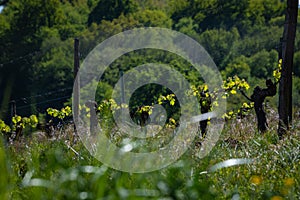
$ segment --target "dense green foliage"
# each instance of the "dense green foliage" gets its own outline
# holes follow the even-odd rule
[[[23,108],[18,110],[21,115],[25,115],[29,112],[35,114],[39,112],[44,112],[48,106],[60,108],[70,97],[73,80],[73,39],[76,37],[80,39],[80,46],[81,60],[85,57],[94,46],[108,37],[125,30],[137,27],[152,26],[171,28],[186,34],[200,42],[210,54],[225,77],[237,75],[245,79],[253,86],[265,78],[271,77],[273,69],[276,68],[278,58],[276,50],[283,31],[285,3],[279,0],[245,0],[239,1],[213,0],[182,0],[178,1],[170,0],[165,1],[115,0],[76,0],[72,1],[62,0],[38,1],[28,0],[24,1],[15,0],[6,2],[0,16],[1,29],[0,34],[0,97],[1,117],[7,117],[8,105],[11,99],[20,100],[16,103]],[[200,81],[199,76],[190,70],[187,63],[174,55],[163,52],[149,51],[139,51],[115,60],[104,79],[112,88],[119,75],[119,70],[125,71],[140,64],[154,61],[168,64],[185,73],[188,79],[197,85]],[[299,35],[297,33],[295,59],[295,82],[299,82]],[[295,84],[295,99],[299,96],[299,84]],[[109,85],[102,85],[107,92]],[[57,91],[48,95],[48,91]],[[107,98],[108,94],[99,98]]]

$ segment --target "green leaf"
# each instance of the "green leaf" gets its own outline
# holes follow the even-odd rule
[[[175,104],[175,99],[173,99],[170,101],[170,105],[174,106]]]

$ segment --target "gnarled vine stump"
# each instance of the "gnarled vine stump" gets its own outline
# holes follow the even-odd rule
[[[266,131],[268,126],[266,116],[266,114],[263,108],[263,105],[265,98],[269,96],[269,97],[274,96],[276,95],[277,89],[275,82],[274,84],[269,78],[267,81],[266,79],[266,84],[267,88],[262,89],[261,87],[257,86],[254,89],[253,93],[250,98],[242,91],[241,92],[248,100],[254,102],[254,107],[257,119],[257,127],[259,131],[264,132]]]

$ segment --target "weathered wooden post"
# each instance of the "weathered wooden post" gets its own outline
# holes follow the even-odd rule
[[[125,91],[124,80],[123,71],[121,70],[120,69],[119,76],[121,80],[120,82],[121,86],[121,113],[122,111],[121,116],[122,124],[125,120],[124,117],[124,113],[122,112],[126,112],[124,110],[124,108],[122,108],[122,104],[126,103],[125,102]]]
[[[74,40],[74,78],[73,99],[73,114],[74,114],[73,118],[74,122],[74,130],[76,134],[77,132],[75,124],[78,124],[79,116],[79,97],[80,83],[80,79],[79,75],[77,76],[79,69],[80,66],[79,61],[79,40],[80,39],[76,38]]]
[[[279,121],[278,134],[280,139],[284,133],[289,129],[289,126],[292,121],[292,77],[293,65],[294,49],[294,45],[296,33],[297,20],[298,10],[298,0],[287,0],[287,8],[285,22],[283,35],[282,42],[282,69],[280,82],[279,87],[279,105],[278,109],[279,115]]]
[[[86,102],[86,106],[90,109],[90,132],[91,134],[95,134],[96,133],[98,120],[97,116],[96,112],[97,114],[97,102],[95,101],[88,100],[90,101]]]
[[[17,123],[15,128],[16,128],[15,132],[15,136],[14,133],[12,136],[14,137],[11,139],[17,140],[21,137],[22,133],[23,127],[21,126]],[[13,99],[10,103],[11,111],[11,126],[13,126],[12,118],[16,116],[17,116],[16,107],[16,101],[14,100]]]
[[[16,110],[16,101],[14,100],[13,99],[10,103],[11,112],[10,113],[10,118],[11,116],[10,120],[11,119],[15,116],[17,115]]]
[[[17,115],[16,110],[16,102],[15,100],[11,100],[10,103],[10,121],[11,119],[10,124],[11,128],[13,128],[13,120],[12,122],[13,117],[15,117]],[[16,138],[10,138],[12,139],[16,139],[17,134],[19,131],[20,130],[16,130],[15,134],[15,137],[13,132],[11,134],[13,135],[8,136],[7,140],[8,138],[8,141],[10,137],[14,137]]]

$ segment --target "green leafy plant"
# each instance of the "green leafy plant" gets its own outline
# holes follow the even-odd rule
[[[273,72],[273,76],[275,80],[275,83],[278,83],[281,77],[282,65],[282,60],[281,58],[278,62],[278,66]]]
[[[30,126],[34,128],[36,127],[38,123],[38,119],[36,115],[32,115],[29,117],[22,117],[17,115],[12,118],[13,126],[13,130],[17,130],[15,129],[20,128],[24,129],[26,126]]]
[[[67,117],[71,115],[72,113],[71,107],[69,106],[67,106],[65,107],[60,110],[55,109],[51,108],[48,108],[47,110],[47,114],[53,117],[58,118],[62,120]]]
[[[244,102],[241,107],[242,108],[240,108],[236,110],[232,110],[225,113],[222,117],[223,118],[227,120],[234,119],[238,117],[238,116],[241,117],[248,115],[250,111],[254,108],[254,102],[248,103]]]
[[[106,100],[103,100],[96,109],[100,112],[108,112],[110,110],[112,113],[122,108],[126,108],[129,106],[125,104],[118,105],[114,99],[110,99]]]
[[[204,84],[197,86],[191,86],[191,90],[187,92],[190,95],[196,96],[198,99],[202,108],[206,107],[205,111],[209,111],[214,107],[215,107],[219,106],[217,97],[221,92],[223,100],[224,99],[228,99],[227,98],[232,95],[236,95],[238,90],[247,90],[251,87],[250,86],[245,79],[242,79],[237,76],[233,76],[235,77],[230,77],[223,81],[222,89],[220,90],[210,91],[208,85]],[[223,118],[227,118],[228,119],[241,114],[246,114],[246,110],[250,110],[253,108],[253,104],[249,104],[249,105],[245,102],[241,104],[241,108],[235,111],[230,111],[226,113],[224,113]]]
[[[165,96],[161,95],[160,96],[157,101],[159,105],[161,105],[165,102],[169,102],[170,105],[173,106],[175,105],[175,100],[176,102],[175,98],[175,94],[169,94]]]
[[[8,125],[7,126],[3,120],[0,120],[0,133],[4,134],[7,133],[11,132],[11,129]]]

